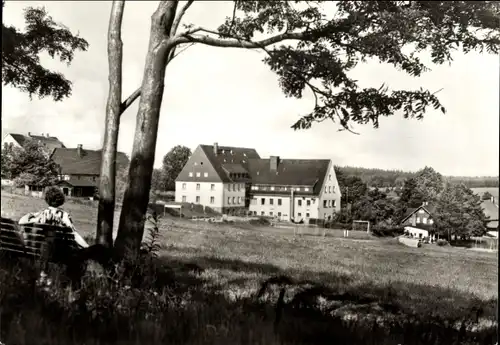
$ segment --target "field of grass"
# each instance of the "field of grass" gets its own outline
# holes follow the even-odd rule
[[[369,344],[494,344],[497,340],[498,267],[496,254],[477,252],[461,248],[428,245],[421,248],[410,248],[398,244],[396,239],[379,239],[362,232],[351,232],[351,237],[343,239],[341,230],[328,230],[327,237],[319,236],[313,231],[302,236],[293,236],[293,230],[253,226],[246,224],[216,224],[169,218],[159,220],[159,258],[156,264],[168,272],[166,279],[160,271],[149,289],[123,287],[108,294],[95,294],[87,304],[95,308],[83,322],[81,308],[62,299],[62,292],[41,298],[42,291],[35,292],[39,306],[26,296],[8,300],[9,293],[34,292],[6,273],[0,275],[0,302],[3,320],[12,319],[0,324],[0,339],[7,344],[27,344],[36,339],[38,343],[64,343],[95,344],[101,343],[142,344]],[[2,215],[17,219],[26,212],[44,208],[43,200],[2,194]],[[66,207],[82,234],[91,235],[95,229],[96,207],[67,203]],[[261,297],[256,296],[263,283],[272,278],[281,281]],[[61,312],[56,321],[49,316],[51,308]],[[95,284],[89,281],[86,291],[96,292]],[[88,334],[80,333],[85,327],[89,327]],[[279,298],[281,288],[285,288],[283,298]],[[68,325],[61,331],[60,324]],[[106,325],[104,330],[96,324]]]

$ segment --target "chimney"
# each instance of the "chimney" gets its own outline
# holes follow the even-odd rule
[[[82,148],[82,144],[78,144],[77,147],[77,153],[80,158],[82,158],[83,150]]]
[[[279,156],[270,156],[270,170],[273,171],[277,171],[279,163]]]
[[[31,132],[28,132],[28,136],[31,136]]]
[[[46,133],[46,137],[49,138],[49,133]]]
[[[216,157],[218,154],[218,148],[219,150],[218,145],[218,144],[216,141],[213,146],[214,154]]]

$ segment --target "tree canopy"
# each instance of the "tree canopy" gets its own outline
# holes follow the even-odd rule
[[[26,23],[25,31],[21,31],[15,27],[2,24],[2,81],[4,85],[10,85],[27,93],[31,96],[36,95],[41,98],[51,96],[56,102],[71,95],[71,89],[72,83],[60,73],[46,69],[40,62],[40,56],[42,52],[48,53],[51,58],[58,57],[61,62],[71,63],[76,50],[86,51],[88,45],[87,41],[77,35],[72,34],[64,25],[56,23],[43,7],[39,8],[28,7],[24,11],[24,16]]]
[[[177,145],[170,150],[163,158],[162,174],[161,178],[163,182],[162,185],[165,190],[175,190],[175,180],[181,171],[191,155],[191,151],[187,146]]]

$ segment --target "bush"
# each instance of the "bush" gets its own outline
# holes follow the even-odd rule
[[[446,246],[450,243],[448,241],[443,239],[438,239],[440,240],[437,240],[436,244],[439,246]]]
[[[323,227],[328,228],[346,230],[351,230],[352,228],[352,224],[348,223],[334,222],[325,222]]]
[[[269,220],[270,219],[268,219],[264,217],[260,217],[256,219],[251,219],[249,222],[250,224],[255,225],[266,226],[271,224]]]
[[[376,236],[381,237],[395,237],[404,234],[404,228],[400,227],[396,227],[388,228],[384,227],[380,228],[379,227],[375,227],[371,229],[371,233]]]

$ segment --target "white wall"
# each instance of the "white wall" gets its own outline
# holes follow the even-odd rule
[[[256,213],[256,215],[261,216],[261,215],[269,217],[269,216],[276,217],[281,213],[280,220],[290,220],[290,197],[281,195],[264,195],[254,194],[253,198],[250,203],[249,210]],[[281,205],[278,205],[278,199],[281,199]],[[261,204],[261,199],[264,199],[264,205]],[[273,205],[270,204],[270,199],[273,199]]]
[[[328,171],[323,182],[323,185],[321,190],[320,195],[318,214],[318,218],[325,219],[325,217],[332,216],[335,212],[339,212],[341,208],[341,194],[337,179],[335,174],[334,167],[332,161],[330,161]],[[324,203],[324,200],[327,200],[327,207],[323,207]],[[335,205],[333,207],[333,201]]]
[[[176,182],[175,195],[175,202],[183,202],[199,204],[213,208],[219,208],[223,207],[223,183],[201,182],[181,182]],[[197,196],[201,197],[200,198],[199,202],[195,201]],[[215,198],[212,204],[211,202],[211,197]],[[197,187],[198,183],[200,187],[198,191]],[[183,198],[183,197],[185,197],[185,202]]]
[[[21,147],[15,139],[9,134],[5,136],[2,141],[2,150],[3,148],[5,143],[9,144],[13,144],[14,147],[22,148]]]

